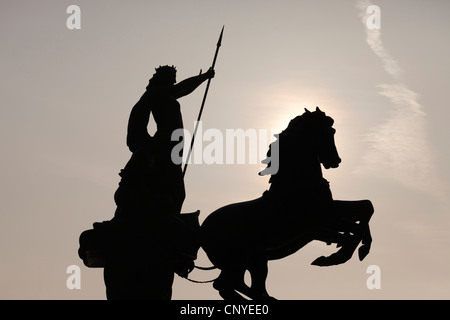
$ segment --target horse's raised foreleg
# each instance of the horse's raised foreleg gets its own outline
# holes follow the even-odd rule
[[[360,230],[355,233],[355,237],[361,237],[362,246],[358,250],[358,255],[361,262],[369,253],[372,241],[372,238],[369,225],[369,222],[374,212],[373,204],[368,200],[358,201],[359,209],[358,207],[355,209],[359,210],[359,220]],[[358,217],[358,212],[357,215]]]
[[[369,226],[367,223],[367,229],[362,238],[362,246],[358,249],[358,253],[360,261],[361,261],[367,256],[369,252],[371,247],[372,239]]]
[[[372,240],[370,233],[369,224],[370,219],[374,211],[372,204],[369,200],[363,200],[361,201],[333,201],[333,213],[355,222],[359,221],[358,228],[354,231],[352,236],[348,236],[348,240],[343,243],[341,249],[337,252],[327,257],[322,256],[313,261],[312,265],[325,266],[335,265],[344,263],[350,259],[361,241],[363,245],[359,250],[359,257],[362,261],[370,251],[370,247]]]

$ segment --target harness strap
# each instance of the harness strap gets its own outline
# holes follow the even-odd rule
[[[214,266],[208,267],[193,266],[196,268],[200,270],[213,270],[218,268]]]
[[[186,276],[187,277],[182,277],[185,279],[191,282],[196,283],[202,284],[206,283],[210,283],[218,279],[218,277],[214,279],[211,280],[201,281],[190,279]],[[208,267],[206,267],[196,266],[194,264],[194,268],[196,268],[200,270],[213,270],[218,268],[214,266]]]
[[[210,283],[218,279],[218,277],[214,279],[205,281],[201,281],[190,279],[187,277],[182,277],[185,279],[191,282],[201,284]]]

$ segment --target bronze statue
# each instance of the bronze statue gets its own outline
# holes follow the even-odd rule
[[[372,241],[368,224],[373,212],[373,206],[369,200],[353,201],[337,201],[333,199],[328,182],[323,178],[321,164],[326,168],[337,168],[341,162],[334,141],[333,120],[318,108],[313,112],[308,111],[290,121],[288,126],[271,145],[268,154],[276,147],[279,152],[279,169],[270,179],[270,187],[260,198],[240,203],[231,204],[216,210],[207,217],[201,227],[201,245],[210,260],[221,272],[213,285],[224,299],[243,299],[239,292],[253,299],[271,299],[266,290],[265,282],[268,271],[267,261],[280,259],[292,254],[313,240],[320,240],[329,244],[336,243],[340,250],[328,257],[320,257],[311,264],[322,266],[329,266],[343,263],[350,259],[360,242],[359,257],[361,261],[369,252]],[[244,282],[244,274],[247,269],[250,273],[252,284],[249,288]]]
[[[180,213],[185,193],[181,164],[175,164],[171,158],[171,150],[181,141],[171,141],[172,131],[183,128],[182,114],[177,99],[191,93],[203,82],[214,77],[214,70],[210,69],[206,72],[176,83],[176,69],[171,65],[157,68],[140,100],[132,108],[128,124],[127,144],[133,155],[120,173],[121,179],[114,196],[117,207],[113,220],[94,224],[94,229],[81,234],[79,255],[87,265],[93,267],[104,267],[104,276],[108,299],[170,299],[174,272],[186,276],[192,269],[199,245],[197,232],[182,219]],[[157,130],[153,137],[149,135],[147,128],[151,112],[157,125]]]

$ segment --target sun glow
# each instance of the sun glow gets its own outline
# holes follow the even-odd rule
[[[268,126],[280,132],[286,128],[290,120],[304,113],[306,109],[313,112],[318,107],[324,112],[334,118],[337,114],[341,115],[343,111],[338,109],[338,101],[331,92],[326,92],[322,89],[314,88],[304,88],[301,90],[285,89],[276,90],[266,98],[266,102],[271,108]],[[276,109],[272,107],[276,105]]]

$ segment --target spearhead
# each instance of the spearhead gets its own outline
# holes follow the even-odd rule
[[[223,34],[224,29],[224,25],[223,27],[220,34],[219,39],[217,43],[216,51],[214,57],[212,65],[213,70],[215,65],[215,64],[219,50],[220,46],[221,46]]]
[[[223,33],[224,29],[224,25],[223,27],[220,34],[219,39],[217,43],[217,47],[220,47],[222,42]]]

